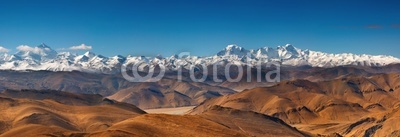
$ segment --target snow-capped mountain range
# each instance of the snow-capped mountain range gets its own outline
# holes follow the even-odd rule
[[[29,70],[69,71],[77,70],[78,71],[104,73],[117,73],[121,71],[121,66],[123,65],[128,66],[135,63],[141,62],[145,62],[151,65],[149,66],[160,65],[164,65],[167,69],[172,70],[177,69],[179,65],[188,68],[192,65],[211,65],[215,63],[226,62],[254,65],[259,62],[265,63],[272,61],[279,62],[283,65],[294,66],[300,66],[307,65],[315,67],[330,67],[346,65],[377,66],[382,66],[395,63],[400,63],[400,59],[392,56],[380,55],[365,55],[367,54],[358,55],[349,53],[333,54],[315,51],[299,49],[289,44],[275,48],[266,47],[253,50],[254,49],[248,50],[235,45],[229,45],[215,55],[206,57],[190,56],[179,57],[177,54],[166,58],[159,56],[155,57],[131,56],[124,57],[119,55],[111,57],[107,57],[90,52],[87,52],[82,55],[73,54],[69,52],[61,52],[59,53],[43,43],[31,51],[19,51],[14,54],[4,54],[0,55],[0,70],[16,70],[20,71]]]

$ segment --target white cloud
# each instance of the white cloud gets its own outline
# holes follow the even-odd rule
[[[32,52],[38,54],[45,52],[42,50],[50,50],[46,48],[47,49],[44,49],[36,47],[31,47],[27,45],[21,45],[16,48],[16,49],[20,51],[28,52]]]
[[[1,46],[0,47],[0,53],[6,53],[10,51],[10,50],[5,48]]]
[[[84,45],[86,44],[81,44],[81,45],[69,47],[71,48],[68,49],[73,50],[91,50],[92,48],[92,46]]]

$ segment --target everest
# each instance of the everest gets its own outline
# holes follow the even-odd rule
[[[392,56],[382,55],[368,55],[364,54],[360,55],[350,53],[334,54],[327,53],[309,50],[304,50],[297,48],[292,45],[288,44],[284,46],[279,46],[275,48],[267,47],[256,49],[248,49],[234,45],[229,45],[213,56],[202,57],[198,56],[190,56],[180,57],[176,55],[164,58],[160,56],[155,57],[133,56],[123,56],[119,55],[111,57],[107,57],[90,52],[89,51],[82,55],[79,55],[68,52],[57,52],[45,44],[41,44],[32,51],[19,51],[14,54],[7,54],[7,53],[0,55],[0,70],[12,70],[19,71],[36,70],[59,71],[78,71],[111,74],[121,72],[121,66],[124,65],[128,66],[140,62],[144,62],[153,66],[156,65],[164,65],[167,69],[172,70],[177,69],[179,65],[189,69],[191,65],[211,65],[220,62],[239,62],[244,65],[248,64],[246,65],[253,65],[260,61],[264,63],[272,61],[278,62],[286,66],[296,66],[331,67],[348,65],[365,66],[383,66],[391,64],[400,63],[400,59]]]

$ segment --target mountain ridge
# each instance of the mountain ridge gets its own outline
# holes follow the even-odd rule
[[[175,55],[168,57],[163,57],[159,56],[155,57],[135,56],[130,55],[126,56],[117,55],[112,57],[106,57],[89,51],[82,55],[74,54],[67,52],[57,52],[45,44],[41,44],[30,51],[23,51],[23,49],[14,54],[3,54],[0,58],[0,70],[15,70],[19,71],[30,70],[68,71],[96,72],[109,74],[121,72],[121,66],[130,66],[137,63],[144,62],[148,64],[153,68],[158,65],[164,65],[169,70],[176,70],[180,68],[179,66],[183,65],[183,68],[190,69],[190,65],[213,65],[221,62],[228,63],[239,63],[243,65],[255,66],[259,62],[263,63],[276,62],[282,65],[291,66],[302,66],[323,67],[328,68],[338,66],[352,65],[359,66],[383,66],[391,64],[400,63],[400,59],[392,56],[384,55],[373,55],[361,54],[361,55],[349,53],[334,54],[316,51],[299,49],[290,44],[283,46],[279,46],[275,48],[266,47],[248,50],[242,47],[235,45],[229,45],[214,55],[202,57],[198,56],[181,56]]]

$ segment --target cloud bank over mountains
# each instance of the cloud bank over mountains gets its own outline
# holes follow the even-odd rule
[[[0,47],[0,53],[6,53],[10,51],[10,50],[1,46]]]
[[[82,45],[74,46],[73,46],[67,49],[74,50],[92,50],[92,46],[89,46],[85,44],[80,44]]]

